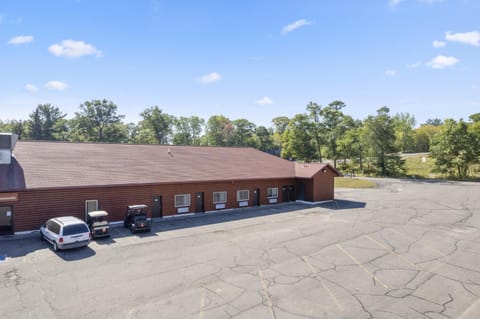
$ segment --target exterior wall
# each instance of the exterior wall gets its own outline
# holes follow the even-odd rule
[[[303,184],[304,194],[304,201],[313,202],[314,200],[314,186],[313,179],[311,179],[297,178],[296,184],[297,194],[297,199],[300,199],[299,193],[301,188],[300,184]]]
[[[163,216],[177,215],[177,210],[174,206],[174,196],[181,194],[191,194],[191,203],[188,208],[188,212],[194,212],[195,206],[195,193],[204,191],[204,205],[205,211],[212,211],[216,209],[213,203],[213,192],[220,191],[227,191],[227,201],[224,209],[239,207],[236,196],[238,190],[249,190],[249,197],[248,206],[254,206],[253,191],[258,188],[260,192],[260,205],[270,204],[267,195],[267,188],[278,187],[279,195],[278,202],[281,202],[281,186],[286,185],[295,185],[295,178],[290,179],[251,180],[239,181],[230,181],[203,183],[188,183],[134,186],[59,189],[37,190],[30,190],[18,192],[18,201],[5,203],[13,206],[13,219],[15,232],[38,229],[47,219],[59,216],[72,215],[85,220],[85,200],[98,200],[98,209],[108,211],[110,221],[118,221],[123,220],[127,205],[136,204],[147,204],[151,212],[153,196],[162,196]]]
[[[313,191],[314,193],[312,202],[316,202],[330,200],[334,200],[334,177],[337,175],[332,171],[328,169],[324,172],[320,171],[313,177]]]

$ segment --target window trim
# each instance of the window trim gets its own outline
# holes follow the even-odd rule
[[[246,189],[247,190],[237,190],[237,202],[249,201],[249,198],[250,190]],[[246,192],[247,196],[246,198],[242,198],[241,200],[240,196],[241,192]]]
[[[191,203],[191,194],[189,193],[185,193],[187,194],[178,194],[174,195],[174,206],[175,208],[182,207],[190,207]],[[179,196],[183,196],[185,202],[185,199],[189,199],[186,201],[187,202],[180,205],[177,205],[177,197],[181,197]]]
[[[276,198],[280,197],[278,195],[278,187],[270,187],[268,188],[267,189],[267,198]],[[270,195],[269,197],[269,191],[273,191],[271,190],[276,190],[276,195]]]
[[[226,203],[228,198],[228,194],[227,191],[215,191],[217,192],[213,192],[213,199],[212,197],[213,204],[221,204]],[[224,194],[224,199],[220,198],[220,200],[216,201],[215,198],[215,194]]]
[[[92,211],[96,211],[99,210],[99,201],[96,199],[91,199],[89,200],[85,200],[85,220],[87,220],[87,218],[88,212]],[[96,209],[92,210],[89,211],[88,208],[88,203],[92,203],[95,202]]]

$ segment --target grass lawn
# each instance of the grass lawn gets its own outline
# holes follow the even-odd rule
[[[335,187],[344,188],[374,188],[376,187],[376,183],[372,181],[361,179],[345,177],[337,177],[334,179],[334,183]]]

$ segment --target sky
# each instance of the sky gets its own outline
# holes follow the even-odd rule
[[[383,106],[389,107],[391,114],[408,113],[416,118],[417,126],[431,118],[468,120],[469,115],[480,112],[480,1],[476,0],[244,0],[240,1],[218,0],[0,0],[0,120],[26,119],[38,104],[51,103],[72,118],[83,102],[98,99],[112,100],[118,107],[118,114],[125,114],[125,122],[139,122],[142,110],[157,105],[166,113],[177,116],[200,116],[206,120],[213,115],[223,115],[231,119],[245,118],[257,125],[271,126],[271,119],[305,112],[306,105],[311,101],[323,106],[335,100],[342,100],[346,105],[343,112],[357,119],[364,119]]]

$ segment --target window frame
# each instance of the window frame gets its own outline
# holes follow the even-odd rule
[[[190,207],[191,203],[191,195],[190,193],[187,193],[183,194],[175,194],[174,197],[174,206],[175,208],[184,207]],[[180,197],[181,195],[184,199],[188,199],[188,205],[187,203],[183,203],[179,205],[177,203],[177,197]]]
[[[88,199],[90,200],[85,200],[85,220],[87,220],[88,213],[92,211],[98,211],[99,209],[99,201],[96,199]],[[92,210],[89,210],[89,203],[95,203],[95,206],[96,208]]]
[[[267,189],[267,198],[276,198],[280,197],[277,195],[279,194],[278,191],[278,187],[270,187],[268,188]],[[272,191],[274,190],[276,191],[276,195],[270,195],[268,194]]]
[[[213,204],[221,204],[226,203],[228,198],[228,194],[227,191],[215,191],[217,192],[213,192],[213,199],[212,197]],[[220,198],[217,202],[215,199],[215,195],[218,194],[224,194],[224,199]]]
[[[240,202],[249,201],[249,198],[250,190],[246,189],[247,190],[237,190],[237,202]],[[240,198],[240,194],[244,192],[246,192],[247,195],[246,198]]]

